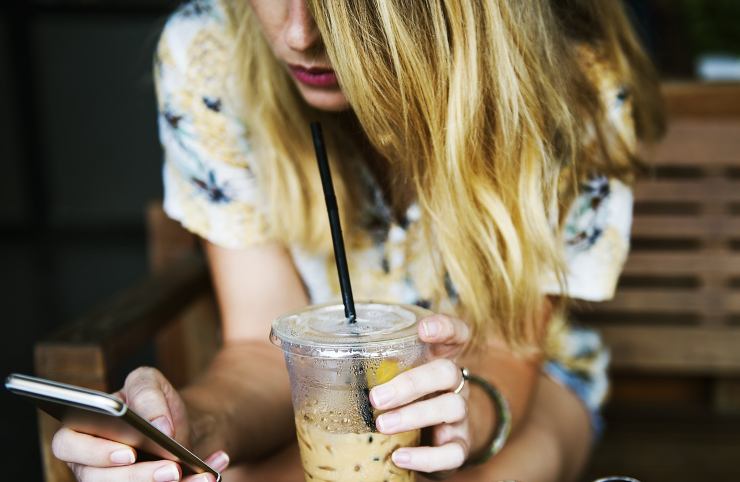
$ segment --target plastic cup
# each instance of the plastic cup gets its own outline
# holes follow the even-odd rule
[[[417,306],[370,303],[356,303],[357,321],[351,324],[345,320],[343,304],[331,304],[314,306],[282,316],[273,322],[270,338],[272,342],[283,349],[290,378],[297,436],[306,481],[328,480],[341,481],[383,481],[414,482],[414,472],[396,467],[391,460],[392,451],[404,446],[418,446],[419,430],[386,436],[376,431],[374,421],[378,414],[369,404],[368,393],[372,387],[386,382],[399,373],[422,364],[426,359],[427,349],[417,336],[417,321],[431,313]]]

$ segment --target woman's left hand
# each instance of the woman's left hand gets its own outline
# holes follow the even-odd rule
[[[374,408],[387,411],[376,418],[377,430],[385,434],[392,434],[431,426],[433,447],[398,448],[392,455],[392,460],[398,467],[423,472],[433,472],[453,470],[461,467],[467,458],[470,446],[470,434],[468,416],[468,385],[464,385],[459,394],[453,392],[462,382],[461,368],[452,361],[462,350],[470,338],[469,328],[463,321],[448,316],[436,314],[423,319],[419,324],[419,335],[422,341],[428,343],[433,360],[423,365],[401,373],[388,382],[373,388],[370,392],[370,400]],[[437,395],[430,398],[424,398],[430,395]]]

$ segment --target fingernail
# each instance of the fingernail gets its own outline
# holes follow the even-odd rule
[[[393,452],[392,457],[394,464],[401,466],[407,464],[411,461],[411,457],[410,452],[400,449]]]
[[[121,449],[115,451],[111,453],[109,457],[111,462],[115,464],[124,465],[131,464],[135,462],[135,456],[132,450],[126,449]]]
[[[152,425],[153,425],[159,430],[165,434],[171,437],[173,434],[174,430],[172,426],[167,417],[161,416],[151,421]]]
[[[171,464],[166,465],[161,467],[154,472],[153,477],[156,482],[175,482],[180,480],[180,475],[179,471],[175,465]]]
[[[229,456],[223,451],[219,451],[211,456],[206,463],[210,466],[215,470],[220,472],[224,470],[228,467],[230,460]]]
[[[192,480],[192,482],[212,482],[215,478],[210,474],[200,474],[202,475],[195,476]]]
[[[440,329],[439,322],[432,320],[427,320],[423,322],[422,326],[424,333],[427,337],[435,337],[439,333]]]
[[[383,385],[375,387],[371,390],[370,395],[371,400],[374,406],[379,407],[383,406],[392,401],[395,395],[395,390],[392,386],[388,385]]]
[[[397,413],[388,413],[381,416],[377,418],[377,423],[381,432],[385,432],[393,429],[398,426],[401,422],[401,415]]]

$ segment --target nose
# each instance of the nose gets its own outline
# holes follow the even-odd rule
[[[306,0],[289,0],[290,2],[286,29],[285,30],[285,41],[288,47],[295,51],[304,52],[315,46],[320,37],[318,30],[312,15],[307,6]]]

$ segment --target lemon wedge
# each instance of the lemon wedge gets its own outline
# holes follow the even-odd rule
[[[397,360],[387,359],[381,362],[376,369],[368,371],[367,375],[368,387],[372,388],[373,387],[388,382],[399,373],[399,368]]]

